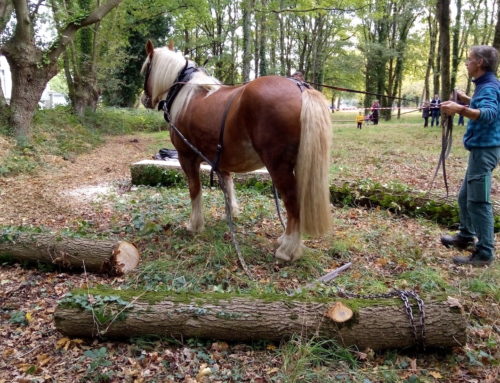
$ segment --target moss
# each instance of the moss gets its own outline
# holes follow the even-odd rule
[[[152,305],[167,300],[175,302],[196,305],[192,307],[193,312],[205,304],[217,304],[221,301],[227,301],[240,298],[270,303],[277,302],[283,302],[293,308],[293,302],[312,303],[320,303],[327,304],[339,301],[343,303],[356,313],[362,308],[378,306],[386,306],[401,305],[401,300],[395,298],[363,299],[359,298],[351,299],[347,299],[336,297],[312,297],[309,293],[305,293],[291,296],[287,295],[267,293],[228,293],[212,292],[190,293],[164,292],[155,292],[136,290],[114,290],[105,286],[101,286],[89,290],[83,289],[77,289],[72,291],[72,296],[91,294],[97,296],[117,296],[125,301],[132,302],[134,301],[145,302]],[[233,313],[226,318],[228,318],[238,314]],[[197,315],[202,315],[201,310]]]
[[[173,186],[186,186],[186,180],[182,173],[176,170],[170,169],[152,165],[137,165],[131,167],[131,177],[133,185],[160,186],[172,187]]]
[[[416,192],[404,185],[399,184],[385,185],[367,180],[357,183],[345,183],[339,186],[335,185],[330,185],[330,194],[332,203],[337,205],[348,206],[382,207],[389,210],[394,213],[406,215],[410,217],[418,217],[428,219],[448,227],[455,227],[459,221],[459,216],[458,205],[456,202],[450,203],[439,201],[430,200],[423,192]],[[500,216],[495,214],[495,232],[500,232]]]

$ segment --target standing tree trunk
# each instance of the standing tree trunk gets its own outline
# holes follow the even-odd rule
[[[73,40],[77,31],[87,26],[97,23],[114,8],[119,5],[122,0],[109,0],[91,11],[85,18],[67,23],[54,42],[48,50],[43,50],[35,45],[35,37],[36,29],[34,23],[37,16],[37,9],[28,9],[28,3],[24,0],[13,0],[14,8],[17,22],[13,35],[0,49],[1,53],[6,57],[11,69],[13,86],[10,107],[10,122],[13,128],[18,144],[22,145],[30,141],[32,119],[44,90],[49,80],[58,73],[58,60]]]
[[[448,100],[451,92],[450,75],[450,0],[438,0],[437,12],[440,30],[440,47],[441,69],[440,71],[441,75],[441,100]]]
[[[268,74],[267,45],[266,46],[267,39],[267,18],[265,12],[260,12],[260,22],[259,45],[259,76],[265,76]],[[265,0],[261,0],[261,6],[264,10],[268,2]]]
[[[430,41],[426,72],[424,86],[424,93],[423,97],[425,101],[429,101],[431,93],[430,88],[430,76],[432,69],[434,74],[435,64],[436,41],[437,39],[437,26],[436,19],[433,15],[432,10],[429,10],[428,22],[429,38]]]
[[[492,45],[498,50],[500,51],[500,1],[498,0],[497,1],[497,21],[496,23],[494,36],[493,43]]]
[[[251,36],[250,38],[251,18],[250,9],[252,6],[252,0],[246,0],[241,2],[242,13],[243,33],[243,44],[242,61],[242,72],[243,82],[248,82],[250,79],[251,57]]]
[[[459,42],[461,26],[461,12],[462,4],[461,0],[457,0],[456,3],[457,14],[456,15],[455,24],[453,30],[453,45],[452,58],[451,81],[450,90],[455,89],[456,83],[457,73],[459,61]]]

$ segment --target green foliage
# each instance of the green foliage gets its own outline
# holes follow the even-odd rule
[[[90,362],[87,367],[85,376],[83,381],[87,381],[99,383],[106,383],[111,381],[113,376],[112,372],[106,369],[114,364],[108,359],[108,353],[106,347],[100,347],[102,348],[91,350],[85,351],[82,360],[86,359],[90,359]]]
[[[350,350],[340,346],[335,341],[316,339],[304,340],[300,338],[295,338],[280,347],[280,353],[282,360],[282,366],[279,377],[291,383],[314,382],[339,382],[343,381],[343,374],[339,371],[339,367],[346,367],[357,368],[357,362]]]
[[[412,217],[420,217],[425,218],[449,227],[455,227],[459,220],[458,204],[455,202],[451,204],[446,202],[436,201],[426,197],[424,193],[415,193],[410,188],[405,185],[396,183],[382,185],[381,183],[366,179],[356,183],[345,183],[341,186],[333,185],[330,186],[330,194],[332,203],[343,206],[354,206],[377,207],[379,206],[397,214],[402,214]],[[495,215],[495,232],[500,231],[500,216]]]
[[[131,179],[133,185],[162,186],[172,187],[173,186],[186,186],[186,180],[182,173],[177,170],[169,169],[157,166],[149,165],[143,165],[131,167]]]
[[[68,293],[59,303],[64,307],[70,307],[79,308],[85,311],[91,311],[93,314],[99,325],[104,325],[116,320],[124,320],[128,310],[132,309],[133,304],[124,300],[119,296],[115,295],[99,295],[79,294],[73,295],[72,293]]]
[[[15,324],[19,325],[24,326],[28,324],[28,322],[26,318],[26,313],[23,311],[15,311],[10,314],[9,322]]]

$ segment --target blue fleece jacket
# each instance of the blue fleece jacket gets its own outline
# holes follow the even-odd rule
[[[470,109],[480,109],[480,115],[478,119],[474,120],[469,120],[466,131],[463,138],[464,145],[466,149],[478,148],[495,147],[500,146],[500,82],[492,72],[488,72],[473,81],[477,86],[470,102]]]

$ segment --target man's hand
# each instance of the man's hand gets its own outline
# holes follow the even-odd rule
[[[440,104],[441,111],[446,114],[449,115],[453,115],[462,111],[463,111],[464,107],[464,106],[452,101],[445,101]]]
[[[461,90],[456,90],[457,97],[458,101],[462,103],[463,104],[470,104],[470,100],[471,98],[465,94],[466,93]]]

